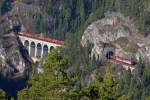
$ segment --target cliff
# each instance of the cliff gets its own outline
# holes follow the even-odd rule
[[[141,57],[143,61],[147,61],[150,62],[150,47],[149,36],[144,36],[144,34],[139,33],[133,22],[127,17],[125,17],[119,13],[106,13],[104,18],[95,22],[94,22],[90,25],[88,27],[84,32],[83,37],[82,35],[81,43],[82,47],[87,47],[90,45],[92,45],[90,53],[90,57],[92,58],[94,57],[98,60],[100,61],[106,58],[106,53],[110,51],[113,51],[115,55],[117,55],[128,58],[129,59],[135,59],[138,61],[139,61]],[[106,46],[107,45],[109,46]]]
[[[36,32],[34,33],[41,31],[40,29],[44,28],[43,29],[43,30],[48,27],[49,27],[53,24],[52,19],[47,13],[38,6],[36,5],[30,5],[25,3],[17,2],[18,1],[12,2],[7,1],[6,2],[6,3],[10,4],[5,7],[7,8],[11,8],[7,11],[8,10],[4,10],[2,14],[4,15],[2,17],[1,15],[1,20],[11,19],[14,22],[12,23],[17,23],[18,20],[21,25],[21,29],[22,31],[31,32]],[[41,28],[37,27],[41,25]]]
[[[7,96],[9,97],[11,96],[16,97],[18,91],[29,86],[28,80],[29,78],[29,72],[32,68],[32,61],[28,54],[27,50],[25,48],[21,43],[18,37],[15,32],[9,32],[11,33],[4,34],[1,42],[0,51],[0,84],[0,88],[4,90]]]

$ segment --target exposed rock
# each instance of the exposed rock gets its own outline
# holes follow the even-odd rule
[[[2,42],[0,48],[0,82],[0,88],[4,90],[8,96],[9,97],[13,96],[14,97],[16,96],[17,92],[18,91],[28,86],[29,85],[28,82],[29,74],[28,76],[29,71],[32,67],[32,61],[29,56],[27,50],[23,46],[20,41],[16,34],[12,32],[8,34],[4,34]]]
[[[10,10],[6,13],[3,15],[2,20],[11,19],[14,25],[14,23],[19,23],[16,21],[20,20],[19,21],[22,27],[21,28],[22,31],[35,32],[37,32],[37,24],[41,23],[43,25],[46,27],[52,28],[50,27],[53,26],[54,23],[53,22],[52,18],[48,15],[47,14],[47,13],[42,10],[41,9],[40,7],[35,5],[30,5],[25,3],[17,2],[18,1],[10,3],[11,9],[12,10]],[[37,22],[37,21],[41,21],[42,22]]]
[[[12,10],[11,10],[2,16],[1,20],[0,20],[3,27],[1,27],[2,36],[0,43],[0,83],[0,88],[4,90],[8,96],[9,97],[14,96],[12,97],[16,97],[17,92],[20,90],[29,86],[28,82],[29,76],[29,72],[32,67],[33,64],[31,58],[30,58],[28,53],[24,46],[22,44],[17,34],[21,29],[22,28],[20,28],[22,24],[25,17],[28,18],[24,20],[27,20],[29,23],[30,16],[28,16],[29,12],[29,10],[35,10],[30,8],[32,7],[23,7],[27,5],[25,5],[18,3],[14,3]],[[39,9],[38,9],[34,12],[36,13],[40,13]],[[20,13],[19,9],[23,9],[21,11]],[[23,16],[26,15],[27,13],[27,16]],[[18,15],[21,14],[23,15]],[[23,26],[25,25],[24,23]],[[35,8],[36,10],[36,7]]]
[[[106,15],[105,13],[105,18],[102,19],[95,22],[88,26],[88,27],[85,31],[82,37],[81,42],[82,47],[87,47],[92,44],[93,46],[91,49],[90,56],[91,58],[95,57],[98,60],[103,60],[106,55],[106,51],[107,53],[110,49],[107,48],[110,47],[113,49],[110,51],[113,51],[115,55],[118,55],[129,58],[130,59],[135,58],[133,59],[139,60],[141,57],[144,61],[148,60],[146,61],[150,62],[150,45],[149,36],[145,37],[144,36],[143,34],[139,34],[138,31],[132,22],[127,16],[127,18],[122,15],[119,13],[107,13]],[[106,44],[109,44],[109,46],[106,46]]]
[[[0,55],[1,57],[2,63],[3,61],[2,65],[5,65],[1,67],[3,68],[7,71],[3,73],[4,77],[16,77],[14,76],[18,73],[27,73],[29,69],[30,67],[31,69],[31,61],[27,51],[26,50],[21,43],[19,39],[15,33],[8,33],[10,34],[5,34],[3,37],[1,52],[2,54]]]

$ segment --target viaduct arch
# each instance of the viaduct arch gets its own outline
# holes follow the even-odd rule
[[[22,43],[26,48],[28,50],[29,54],[33,60],[34,62],[42,60],[41,59],[41,58],[48,54],[51,50],[58,47],[63,45],[64,43],[63,41],[59,40],[46,37],[46,36],[34,34],[32,33],[33,34],[29,33],[24,33],[22,32],[18,34],[20,39]]]

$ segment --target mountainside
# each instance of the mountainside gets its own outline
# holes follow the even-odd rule
[[[17,36],[16,33],[11,32],[11,33],[4,34],[1,42],[0,53],[0,79],[1,83],[0,84],[0,88],[4,90],[7,96],[14,96],[16,97],[18,91],[28,86],[29,72],[32,68],[32,61],[28,54],[27,50],[23,46]]]
[[[48,28],[48,24],[51,24],[51,17],[47,15],[43,10],[43,13],[39,6],[33,5],[29,5],[24,3],[18,2],[11,2],[9,6],[11,6],[11,10],[6,13],[3,14],[5,15],[1,17],[2,21],[7,19],[8,17],[10,21],[11,20],[12,20],[12,24],[19,22],[21,26],[21,30],[27,32],[31,32],[35,33],[38,32],[42,29],[44,30],[47,26]],[[9,27],[11,23],[10,23],[8,24],[7,24],[8,25],[2,28],[4,28]],[[0,22],[5,25],[6,23],[6,20],[5,22]],[[40,25],[39,27],[37,26]]]
[[[150,45],[150,40],[149,42],[150,37],[149,35],[145,36],[144,34],[137,33],[139,32],[132,21],[128,18],[126,18],[120,14],[118,13],[108,13],[110,14],[106,14],[105,18],[102,19],[93,23],[90,25],[88,27],[85,31],[82,37],[81,43],[83,47],[87,47],[90,45],[92,45],[91,52],[90,51],[91,57],[91,58],[95,57],[97,60],[101,60],[105,57],[107,52],[111,51],[111,48],[109,51],[109,46],[106,45],[111,45],[110,47],[114,48],[117,53],[116,55],[120,55],[131,59],[132,58],[136,59],[138,62],[140,58],[141,58],[146,61],[150,62],[150,51],[149,47]],[[117,51],[118,48],[118,53]],[[114,51],[113,49],[112,51]]]
[[[38,100],[36,99],[45,100],[60,98],[67,100],[98,100],[96,99],[105,100],[149,100],[150,96],[150,53],[150,7],[149,9],[150,1],[148,0],[1,0],[0,3],[1,12],[0,23],[0,79],[0,88],[4,90],[9,100],[12,95],[15,99],[24,100]],[[45,35],[65,40],[64,46],[53,50],[41,60],[40,64],[41,64],[44,72],[40,74],[35,73],[35,70],[29,70],[34,67],[31,58],[30,58],[26,49],[20,42],[16,34],[20,31],[39,34],[41,33]],[[30,82],[32,86],[29,85],[28,82]]]
[[[130,2],[130,0],[125,1],[121,0],[100,0],[102,1],[96,0],[44,0],[43,1],[39,0],[14,0],[16,1],[10,0],[4,0],[0,3],[2,8],[1,10],[1,14],[3,15],[8,11],[10,12],[4,16],[8,16],[6,15],[17,17],[16,19],[20,20],[20,23],[22,23],[22,30],[36,33],[40,33],[42,32],[47,35],[56,36],[57,38],[66,39],[67,37],[66,33],[72,33],[76,32],[81,29],[80,28],[80,27],[85,28],[88,24],[101,18],[104,17],[104,13],[108,11],[115,11],[123,13],[125,16],[129,16],[135,23],[137,27],[140,31],[149,31],[149,7],[148,9],[149,1],[147,0],[132,0],[132,2]]]

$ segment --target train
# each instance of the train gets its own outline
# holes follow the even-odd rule
[[[118,56],[114,55],[116,56],[112,56],[112,59],[116,61],[124,63],[130,65],[135,65],[137,63],[135,61],[125,58]]]
[[[116,61],[122,63],[129,65],[135,65],[136,63],[137,62],[130,59],[121,57],[117,55],[115,55],[113,51],[109,51],[108,53],[107,51],[106,57],[107,59]]]

